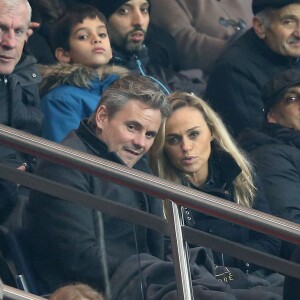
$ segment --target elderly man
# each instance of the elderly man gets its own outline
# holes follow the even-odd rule
[[[266,121],[260,131],[250,129],[246,129],[240,136],[240,141],[246,150],[250,152],[253,157],[259,175],[262,181],[266,196],[269,202],[272,213],[275,215],[293,222],[300,223],[300,203],[299,199],[300,191],[300,69],[290,69],[276,75],[271,81],[267,83],[263,90],[262,97],[265,107]],[[290,255],[290,248],[285,245],[282,248],[282,256],[287,257]]]
[[[0,100],[1,104],[0,117],[0,123],[11,127],[29,132],[37,135],[41,135],[42,119],[42,114],[39,110],[39,96],[37,84],[40,82],[40,77],[36,69],[34,58],[23,50],[28,37],[28,32],[31,16],[31,8],[27,0],[0,0]],[[34,162],[34,159],[15,150],[0,146],[0,162],[22,170],[30,170]],[[13,207],[18,194],[16,184],[1,180],[0,183],[1,194],[0,215],[0,222],[4,222]],[[14,221],[15,225],[19,222],[15,217]]]
[[[300,67],[300,31],[299,27],[300,17],[300,0],[253,0],[252,6],[254,15],[253,24],[253,28],[250,29],[225,52],[216,64],[208,83],[207,89],[205,93],[205,97],[216,111],[222,116],[224,121],[232,132],[236,137],[244,127],[259,128],[264,118],[263,105],[261,94],[262,87],[277,73],[287,69]]]
[[[177,62],[176,44],[172,37],[162,28],[158,28],[152,24],[149,27],[150,17],[150,8],[151,1],[147,0],[119,0],[115,1],[107,0],[88,0],[87,2],[96,7],[105,15],[108,21],[109,34],[114,54],[111,64],[120,65],[144,75],[152,76],[158,80],[165,90],[182,90],[188,92],[194,92],[195,94],[202,95],[206,84],[203,83],[202,76],[198,76],[199,71],[196,76],[188,76],[175,70],[175,66]]]

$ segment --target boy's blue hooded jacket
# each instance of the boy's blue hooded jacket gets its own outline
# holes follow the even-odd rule
[[[55,142],[61,142],[68,133],[73,129],[77,129],[81,120],[90,116],[95,110],[100,100],[102,94],[107,87],[116,80],[121,77],[129,73],[126,69],[119,67],[107,66],[102,69],[102,75],[98,74],[95,70],[81,65],[62,64],[58,64],[47,66],[42,66],[41,70],[43,78],[40,89],[41,99],[41,109],[45,116],[44,127],[44,137]]]

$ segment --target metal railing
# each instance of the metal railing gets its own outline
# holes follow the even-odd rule
[[[202,212],[278,238],[296,244],[300,244],[300,225],[248,208],[236,204],[183,186],[178,185],[118,164],[95,157],[31,135],[6,126],[0,125],[0,143],[18,150],[27,153],[106,179],[139,191],[147,193],[162,199],[169,199],[178,204],[183,205]],[[0,177],[17,182],[22,185],[67,200],[76,202],[88,207],[96,209],[124,220],[156,230],[163,233],[176,232],[178,237],[178,229],[174,228],[176,223],[182,232],[184,240],[192,244],[205,246],[231,255],[294,277],[300,278],[300,267],[296,264],[243,246],[182,225],[175,219],[171,222],[143,212],[80,191],[27,173],[0,166]],[[173,251],[178,251],[178,263],[174,264],[177,269],[183,267],[182,258],[184,254],[176,248],[180,244],[174,243]],[[183,289],[181,284],[177,284],[180,299],[191,299],[193,295],[188,295]],[[183,278],[189,275],[184,273],[179,270],[175,270],[177,275],[177,283],[182,282]],[[185,250],[182,245],[180,250]]]
[[[33,294],[29,293],[23,291],[6,285],[4,285],[4,290],[3,288],[4,294],[4,300],[44,300],[47,299]]]

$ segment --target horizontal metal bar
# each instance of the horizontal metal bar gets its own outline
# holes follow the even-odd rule
[[[190,227],[182,227],[183,236],[185,240],[189,241],[190,244],[194,245],[201,246],[212,249],[216,251],[221,252],[230,256],[235,257],[247,262],[261,266],[265,268],[273,270],[282,274],[286,275],[300,279],[300,264],[265,253],[222,238],[213,235],[205,232],[200,231]]]
[[[131,223],[137,224],[155,230],[164,234],[168,234],[167,221],[158,217],[108,200],[99,196],[95,196],[41,177],[4,166],[0,164],[0,178],[4,178],[8,180],[15,181],[24,186],[68,201],[72,201],[81,205],[99,210],[110,215]],[[228,255],[280,272],[287,275],[300,278],[300,266],[285,260],[257,251],[259,254],[252,254],[255,250],[218,237],[183,225],[182,229],[184,239],[191,244],[210,248]]]
[[[218,218],[226,220],[254,230],[259,231],[296,244],[300,244],[300,225],[251,209],[242,206],[220,198],[209,195],[187,187],[175,184],[159,178],[95,156],[80,152],[64,146],[3,125],[0,125],[0,141],[1,143],[27,153],[62,164],[69,167],[77,169],[90,174],[104,178],[133,189],[147,193],[162,199],[170,199],[181,205],[186,206]]]
[[[149,214],[143,211],[132,208],[104,198],[100,196],[96,196],[62,184],[40,177],[36,175],[14,169],[0,164],[0,177],[12,181],[14,181],[21,185],[62,199],[80,204],[84,206],[98,210],[125,221],[143,226],[155,230],[164,234],[168,234],[168,226],[166,220],[152,214]]]
[[[6,299],[19,300],[45,300],[47,299],[30,293],[27,293],[18,289],[5,285],[4,286],[3,290],[4,298],[6,300]]]

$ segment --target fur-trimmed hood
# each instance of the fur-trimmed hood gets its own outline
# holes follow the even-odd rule
[[[121,77],[128,75],[131,72],[127,69],[122,67],[116,66],[107,65],[102,68],[101,71],[97,71],[91,68],[82,65],[76,64],[66,64],[58,63],[54,65],[39,65],[39,68],[42,75],[42,81],[40,85],[40,95],[42,96],[58,86],[63,85],[71,85],[87,89],[91,87],[91,80],[98,78],[101,80],[107,76],[113,74],[119,75]]]

